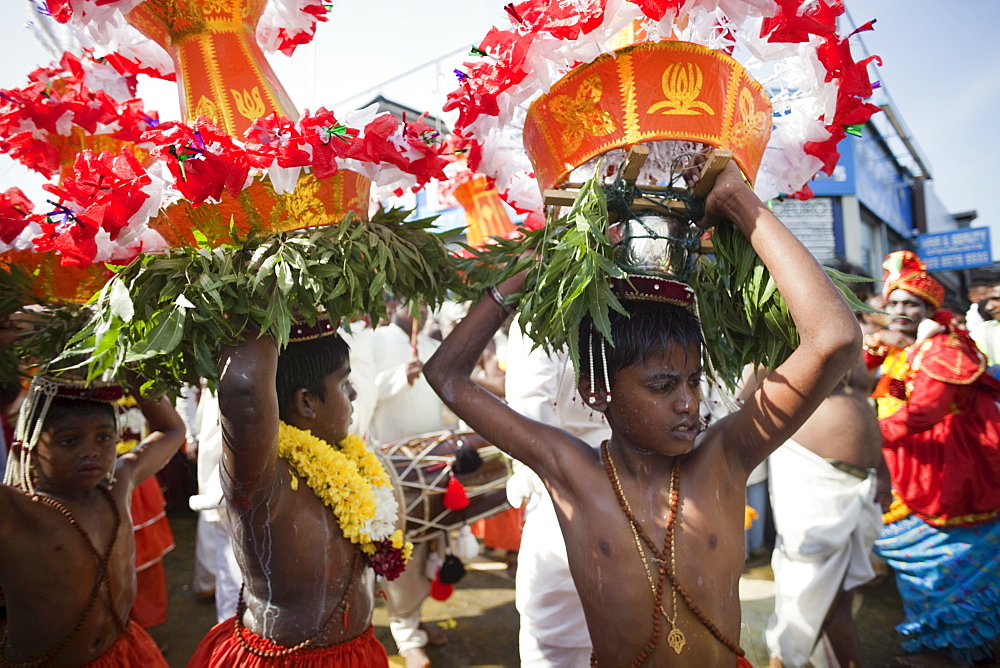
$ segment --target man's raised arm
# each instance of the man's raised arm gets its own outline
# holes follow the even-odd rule
[[[792,316],[799,333],[800,343],[789,359],[766,377],[741,410],[731,415],[729,433],[735,434],[742,446],[731,450],[747,472],[793,434],[844,376],[858,358],[861,342],[861,332],[853,312],[812,255],[757,197],[745,183],[736,165],[731,161],[715,184],[706,204],[707,216],[701,225],[712,224],[720,219],[732,221],[747,238],[769,271]]]
[[[552,472],[556,470],[551,459],[556,449],[538,446],[543,442],[550,444],[556,439],[566,437],[562,431],[526,418],[510,408],[506,403],[481,387],[471,379],[471,375],[483,350],[507,317],[507,312],[488,296],[474,307],[449,335],[423,369],[426,379],[452,411],[485,439],[535,470]],[[498,297],[523,292],[525,277],[523,273],[497,286]]]
[[[270,337],[250,338],[238,346],[224,346],[220,354],[218,396],[224,445],[222,462],[223,486],[229,486],[227,500],[238,509],[246,509],[271,493],[277,462],[277,441],[279,410],[275,384],[278,354],[274,341]]]

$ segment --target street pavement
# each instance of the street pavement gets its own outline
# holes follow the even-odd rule
[[[453,595],[446,603],[428,599],[424,606],[424,620],[443,628],[450,639],[443,648],[427,648],[434,668],[518,667],[517,635],[518,618],[514,605],[514,584],[501,557],[485,554],[466,565],[467,575],[456,587]],[[184,667],[200,640],[215,621],[214,603],[196,601],[190,585],[193,569],[195,514],[185,511],[174,511],[169,516],[178,547],[165,558],[170,599],[167,624],[149,630],[156,640],[167,644],[166,657],[171,667]],[[894,656],[901,654],[893,627],[902,620],[902,608],[893,582],[890,578],[879,584],[862,588],[855,602],[855,611],[866,667],[892,666]],[[750,561],[740,584],[743,624],[741,643],[754,666],[767,666],[767,654],[763,639],[764,625],[773,608],[773,577],[765,556]],[[388,649],[392,666],[403,666],[388,630],[388,619],[384,605],[379,603],[374,616],[376,635]]]

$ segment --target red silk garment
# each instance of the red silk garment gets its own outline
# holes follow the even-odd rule
[[[910,367],[902,383],[906,400],[895,413],[880,420],[884,442],[883,451],[892,479],[893,487],[909,508],[933,525],[970,525],[993,519],[1000,511],[1000,413],[989,377],[983,375],[982,356],[968,337],[955,334],[940,334],[912,347],[906,356]]]
[[[389,663],[385,649],[375,637],[372,625],[359,637],[332,647],[299,650],[287,656],[271,658],[258,657],[243,647],[235,635],[235,616],[213,627],[199,645],[189,663],[187,668],[221,668],[225,667],[256,668],[274,667],[289,668],[370,668],[387,667]],[[281,651],[283,647],[243,628],[243,637],[252,648],[262,651]]]

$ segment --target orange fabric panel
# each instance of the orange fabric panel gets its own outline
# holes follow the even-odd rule
[[[524,510],[519,507],[506,510],[494,516],[472,523],[472,533],[482,539],[485,547],[515,552],[519,551],[524,521]]]
[[[304,649],[287,656],[272,658],[261,658],[248,651],[235,637],[235,617],[218,624],[210,630],[199,646],[188,664],[188,668],[219,668],[237,666],[244,668],[262,668],[266,667],[297,668],[329,667],[346,668],[375,668],[389,665],[385,649],[375,637],[372,625],[360,636],[342,644],[326,648]],[[244,629],[244,638],[252,648],[263,651],[273,651],[285,648]]]
[[[98,659],[85,665],[85,668],[120,668],[124,666],[141,666],[145,668],[169,668],[153,640],[140,625],[132,621],[124,634],[111,646],[107,652]]]

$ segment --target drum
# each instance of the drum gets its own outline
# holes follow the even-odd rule
[[[406,540],[416,543],[431,540],[443,533],[498,513],[510,507],[506,496],[505,485],[512,472],[511,459],[474,432],[441,431],[421,435],[381,446],[376,452],[385,464],[395,490]],[[444,506],[443,497],[452,473],[464,487],[470,502],[466,509],[450,510]],[[482,463],[474,470],[456,473],[454,467],[459,450],[473,447]]]

